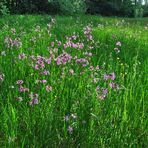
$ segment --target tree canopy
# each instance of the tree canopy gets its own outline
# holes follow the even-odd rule
[[[24,14],[39,13],[58,14],[76,14],[83,13],[96,14],[110,16],[147,16],[148,14],[148,0],[1,0],[0,5],[0,14],[5,14],[9,13],[14,14]]]

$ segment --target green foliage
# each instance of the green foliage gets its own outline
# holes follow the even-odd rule
[[[144,13],[144,9],[142,7],[140,8],[135,8],[135,12],[134,16],[137,18],[138,17],[143,17]]]
[[[108,1],[104,2],[96,1],[90,1],[87,3],[88,7],[88,13],[94,14],[98,14],[110,16],[113,15],[117,15],[119,14],[119,10],[120,8],[118,4],[113,2]]]
[[[112,0],[108,1],[96,0],[91,0],[93,1],[89,1],[88,4],[89,7],[88,12],[94,14],[99,14],[111,16],[113,15],[116,16],[114,15],[119,16],[132,16],[133,14],[133,6],[132,2],[128,0],[121,1],[117,0],[119,1]]]
[[[83,14],[85,13],[102,15],[109,16],[126,16],[130,17],[132,16],[141,17],[147,15],[147,11],[145,11],[146,7],[142,6],[142,1],[137,1],[137,0],[133,2],[132,0],[1,0],[0,5],[0,14],[1,14],[5,15],[9,13],[9,9],[11,14],[31,14],[35,13],[42,14],[40,13],[57,14]],[[142,7],[144,10],[142,9],[138,9]],[[145,2],[145,6],[147,6],[146,4]]]
[[[124,16],[133,16],[134,8],[134,7],[131,1],[129,0],[124,0],[122,4],[121,5],[121,14]]]
[[[67,13],[70,14],[81,13],[85,13],[86,9],[86,6],[84,0],[59,0],[60,7],[61,11],[67,14]]]
[[[0,4],[0,15],[6,15],[10,14],[10,12],[7,6],[6,5],[6,1],[4,0],[5,1],[1,1]]]
[[[59,7],[60,12],[64,14],[72,14],[85,13],[86,11],[86,5],[85,0],[49,0],[49,3],[53,3],[54,5]]]
[[[148,17],[148,6],[146,6],[145,8],[144,6],[144,11],[143,15],[144,17]]]

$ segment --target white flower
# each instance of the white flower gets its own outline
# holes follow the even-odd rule
[[[117,46],[121,46],[121,42],[117,42],[116,45]]]
[[[1,56],[6,56],[6,52],[4,51],[2,51],[1,54]]]

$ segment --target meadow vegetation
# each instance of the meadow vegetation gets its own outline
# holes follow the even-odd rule
[[[46,15],[43,16],[39,15],[16,15],[12,16],[4,16],[0,18],[0,147],[29,147],[33,148],[48,147],[107,147],[148,147],[148,103],[147,98],[148,84],[147,80],[148,68],[148,18],[143,19],[113,18],[93,16],[57,16],[53,17]]]

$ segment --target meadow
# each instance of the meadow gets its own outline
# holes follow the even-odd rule
[[[99,147],[103,148],[110,147],[144,147],[148,147],[148,78],[148,19],[110,18],[98,16],[65,16],[16,15],[12,16],[0,17],[0,148],[23,148],[82,147],[88,148],[95,147]]]

